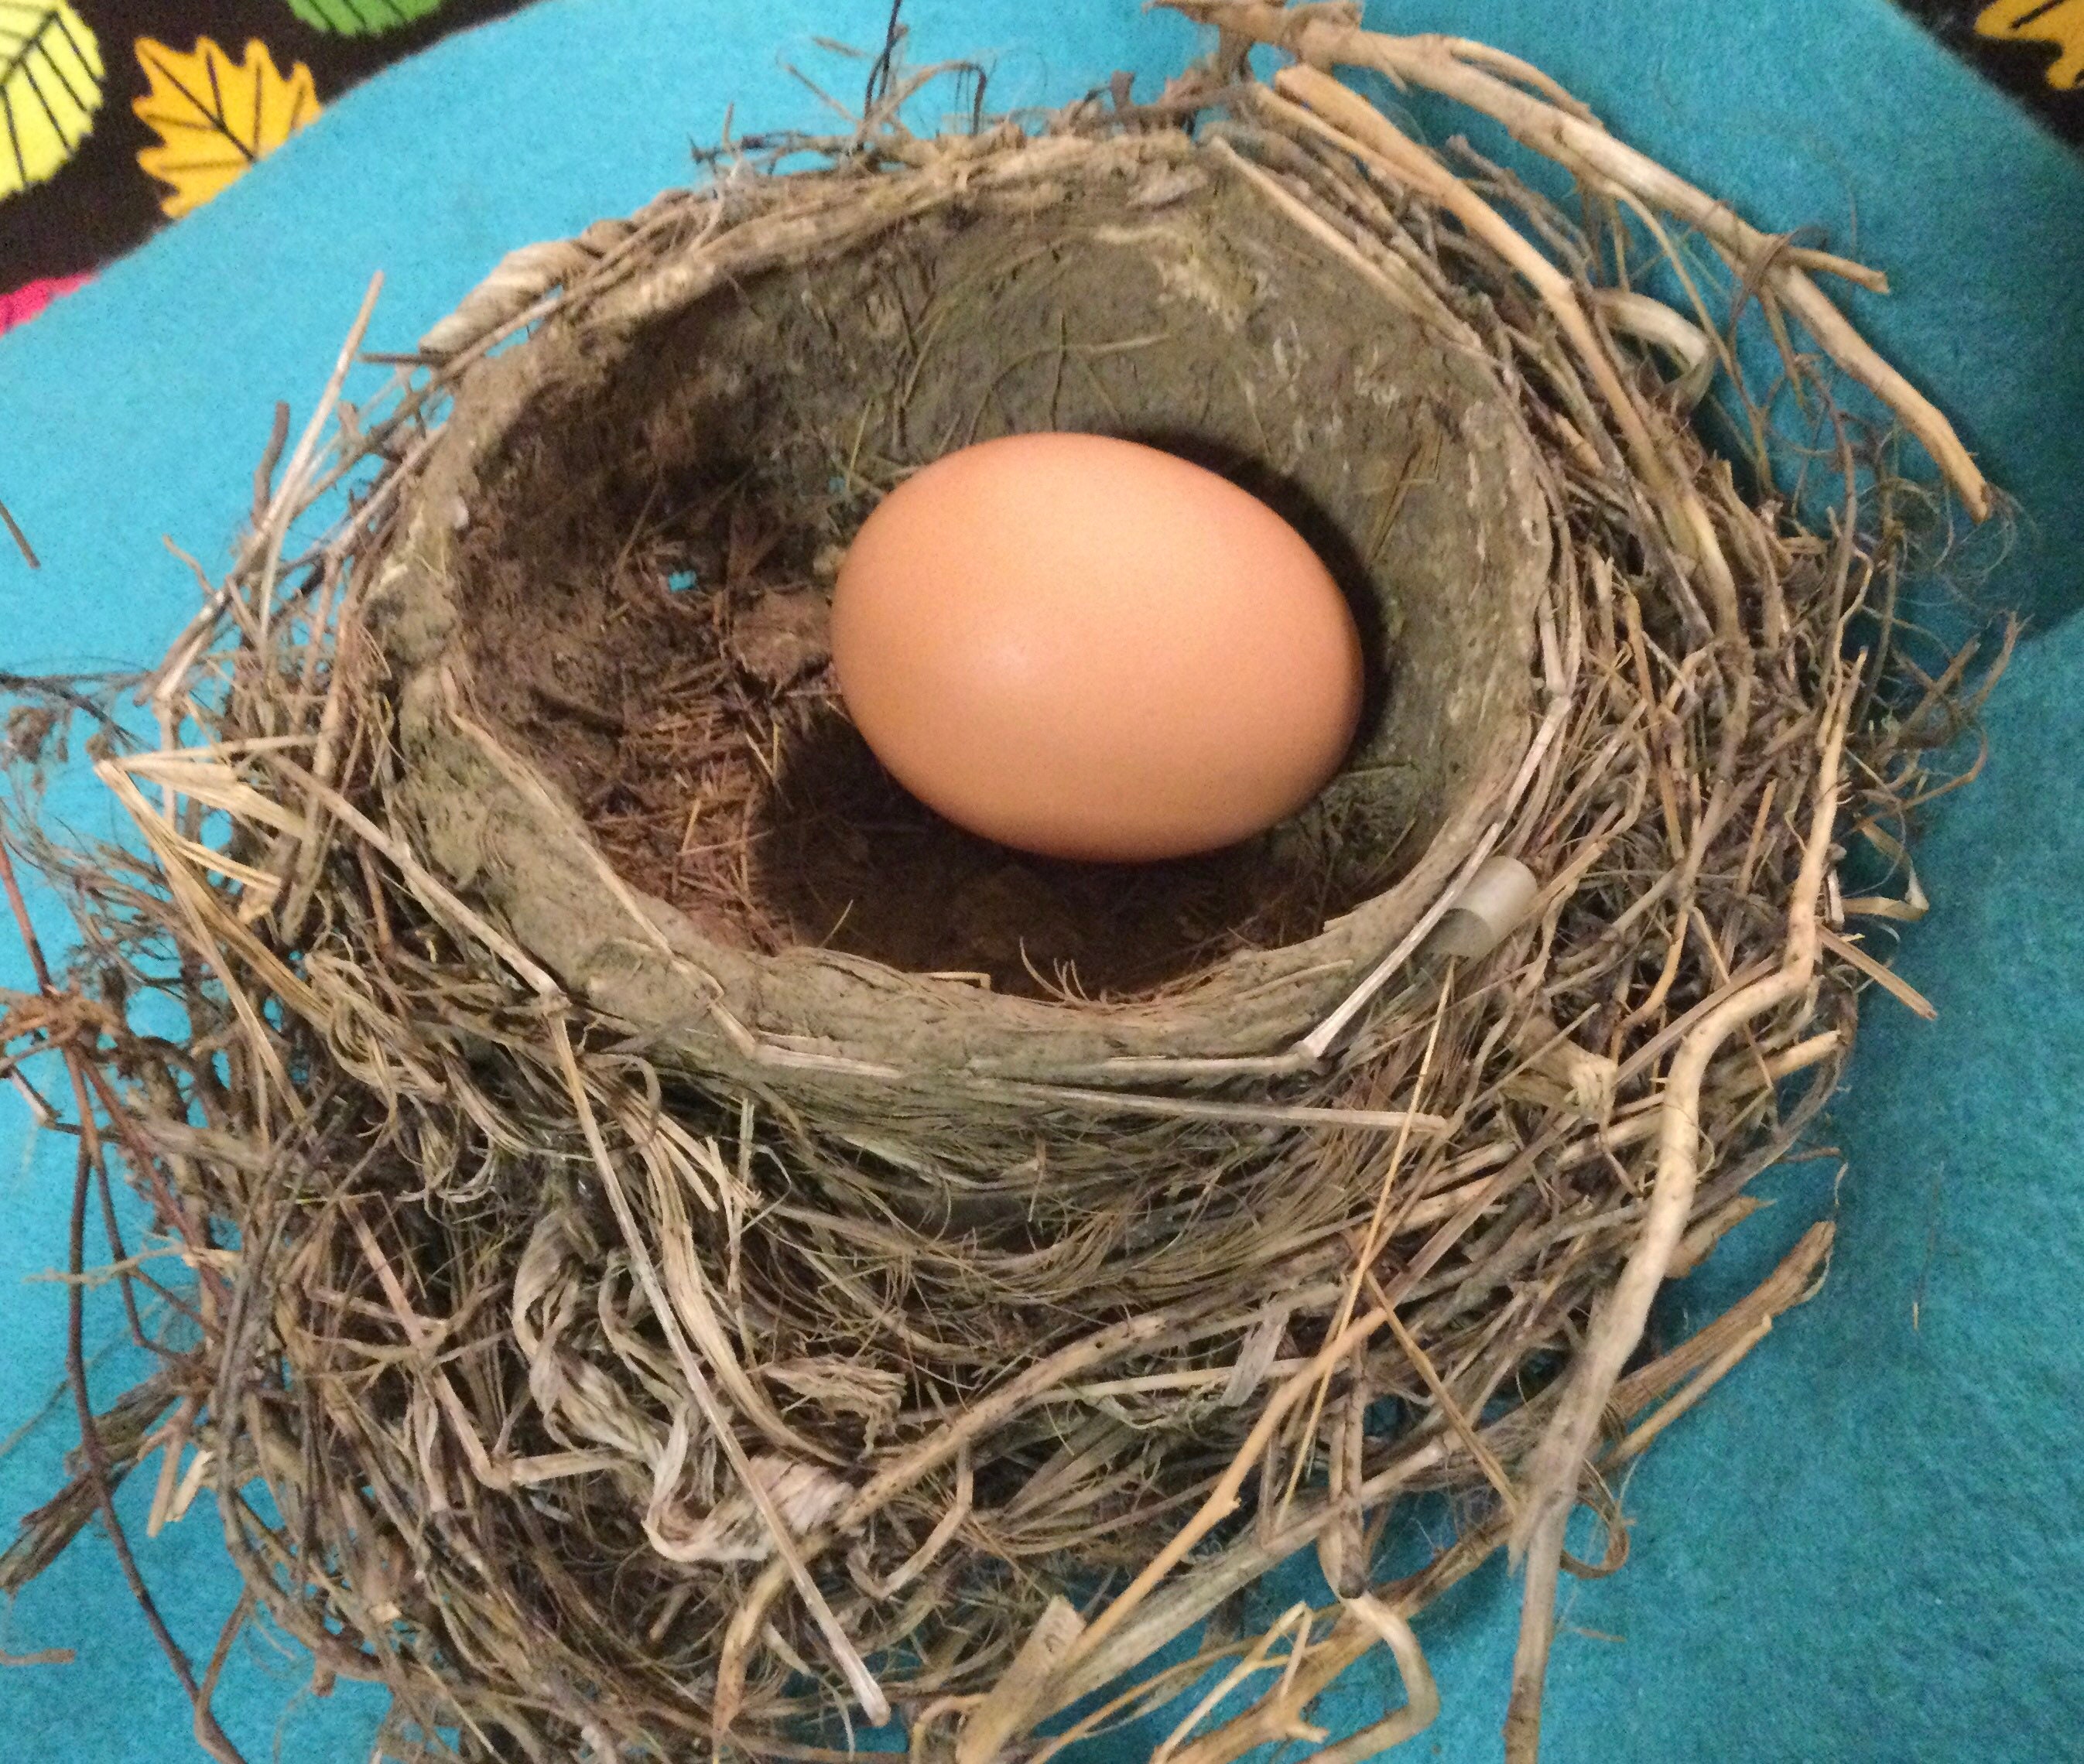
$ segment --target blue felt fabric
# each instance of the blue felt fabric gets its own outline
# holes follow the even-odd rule
[[[1807,1164],[1769,1179],[1781,1199],[1666,1307],[1674,1328],[1769,1263],[1810,1219],[1835,1206],[1841,1235],[1831,1284],[1654,1451],[1627,1490],[1635,1558],[1620,1576],[1574,1592],[1551,1677],[1551,1760],[2045,1760],[2083,1757],[2084,1339],[2077,1329],[2084,1216],[2073,1149],[2084,1106],[2084,957],[2074,913],[2084,852],[2074,757],[2084,747],[2084,620],[2031,642],[1992,708],[1988,775],[1936,812],[1920,864],[1937,908],[1909,937],[1902,967],[1942,1012],[1933,1027],[1878,1003],[1832,1126],[1851,1170]],[[548,0],[515,19],[452,40],[356,91],[222,197],[0,344],[0,488],[47,561],[36,577],[0,553],[0,668],[61,668],[151,657],[194,604],[192,580],[159,547],[165,533],[214,562],[235,533],[276,396],[309,404],[371,269],[390,278],[372,343],[405,347],[510,244],[567,233],[684,178],[687,142],[714,138],[730,99],[740,129],[809,122],[815,112],[777,55],[811,56],[810,34],[876,41],[882,0]],[[2052,626],[2084,598],[2084,168],[1879,0],[1739,8],[1648,0],[1376,0],[1372,23],[1480,36],[1541,61],[1633,137],[1772,226],[1816,222],[1895,277],[1894,298],[1849,298],[1857,318],[1948,409],[2027,518],[1991,592]],[[75,1665],[0,1670],[6,1754],[155,1764],[193,1758],[184,1706],[126,1597],[106,1543],[91,1533],[10,1614],[0,1647],[77,1648]],[[1195,46],[1191,31],[1123,0],[916,0],[917,53],[989,53],[998,103],[1059,102],[1125,66],[1153,82]],[[30,1419],[49,1394],[61,1356],[61,1293],[23,1278],[61,1259],[69,1161],[0,1092],[0,1191],[15,1228],[0,1240],[0,1429]],[[299,1697],[304,1667],[252,1642],[233,1651],[219,1704],[247,1754],[307,1764],[365,1758],[377,1709],[366,1690]],[[1451,1761],[1494,1758],[1512,1635],[1511,1589],[1489,1571],[1423,1622],[1447,1711],[1413,1752]],[[205,1512],[142,1548],[146,1570],[189,1648],[205,1656],[236,1588]],[[71,1428],[62,1409],[0,1457],[0,1517],[20,1512],[55,1484]],[[1340,1731],[1370,1719],[1395,1687],[1366,1668],[1330,1703]],[[111,1395],[131,1368],[114,1352],[97,1375]],[[86,791],[71,797],[91,830],[108,815]],[[93,1341],[114,1341],[116,1319],[96,1306]],[[1111,1748],[1122,1764],[1148,1749],[1145,1733]]]

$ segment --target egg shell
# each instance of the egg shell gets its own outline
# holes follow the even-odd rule
[[[1363,698],[1362,649],[1352,614],[1330,573],[1301,535],[1261,501],[1206,468],[1150,446],[1108,437],[1049,432],[991,439],[942,457],[904,480],[867,518],[845,556],[834,586],[832,662],[845,707],[870,748],[901,784],[952,822],[985,837],[1044,857],[1108,861],[1157,860],[1210,851],[1259,832],[1305,806],[1335,773],[1353,740]]]

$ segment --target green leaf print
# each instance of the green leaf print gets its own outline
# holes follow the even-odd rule
[[[290,10],[300,19],[317,30],[347,36],[376,34],[415,22],[438,9],[443,0],[286,0]]]

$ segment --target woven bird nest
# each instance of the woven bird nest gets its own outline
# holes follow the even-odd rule
[[[1327,1756],[1355,1760],[1422,1728],[1438,1704],[1410,1618],[1502,1546],[1524,1555],[1527,1600],[1510,1744],[1531,1757],[1564,1524],[1815,1282],[1828,1224],[1723,1319],[1660,1356],[1639,1352],[1651,1297],[1755,1205],[1744,1192],[1832,1089],[1865,978],[1904,991],[1846,928],[1848,912],[1911,916],[1917,896],[1844,898],[1847,844],[1889,858],[1961,713],[1962,670],[1891,698],[1908,494],[1887,466],[1895,433],[1921,441],[1979,517],[1988,493],[1942,420],[1858,339],[1816,281],[1874,273],[1764,234],[1626,146],[1536,70],[1471,43],[1363,33],[1347,9],[1195,2],[1222,43],[1150,106],[1103,101],[929,139],[905,132],[887,55],[861,129],[785,174],[745,143],[714,180],[565,243],[517,252],[359,408],[339,403],[369,306],[299,446],[278,432],[236,568],[146,687],[160,739],[99,731],[96,768],[135,816],[145,855],[77,850],[16,819],[16,844],[73,888],[88,937],[75,967],[9,1005],[9,1046],[64,1053],[84,1132],[80,1182],[119,1161],[196,1274],[189,1335],[90,1436],[83,1478],[35,1517],[0,1573],[19,1585],[107,1501],[112,1480],[161,1449],[155,1525],[211,1491],[250,1598],[337,1673],[390,1686],[386,1756],[828,1757],[845,1720],[904,1715],[916,1751],[1031,1758],[1174,1698],[1218,1663],[1248,1707],[1192,1705],[1166,1750],[1213,1764],[1311,1728],[1310,1698],[1376,1645],[1394,1654],[1406,1703]],[[973,438],[1056,427],[1128,434],[1215,465],[1290,517],[1334,569],[1368,633],[1373,689],[1362,741],[1324,797],[1259,840],[1205,860],[1122,870],[1023,861],[942,825],[882,777],[844,719],[823,666],[824,591],[854,527],[904,473]],[[1577,182],[1573,215],[1462,144],[1426,147],[1325,70],[1370,67],[1496,118]],[[1150,1662],[1285,1559],[1314,1545],[1332,1596],[1167,1664]],[[1415,1577],[1375,1570],[1409,1495],[1456,1493],[1459,1536]],[[33,763],[85,700],[18,711],[14,747]],[[346,487],[349,510],[306,556],[286,559],[291,522]],[[1785,419],[1837,501],[1778,479]],[[150,992],[179,1005],[184,1035],[146,1034],[126,1006]],[[1890,406],[1897,429],[1842,414],[1842,375]],[[1294,59],[1262,83],[1245,57],[1262,40]]]

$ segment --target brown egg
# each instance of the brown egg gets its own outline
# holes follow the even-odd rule
[[[942,457],[899,485],[866,520],[839,570],[832,610],[832,660],[846,707],[868,745],[900,782],[947,819],[982,836],[1041,856],[1095,861],[1150,861],[1213,850],[1258,832],[1302,807],[1335,773],[1353,737],[1362,699],[1362,649],[1352,615],[1330,574],[1301,535],[1265,505],[1212,472],[1151,447],[1100,436],[1049,433],[996,438]]]

